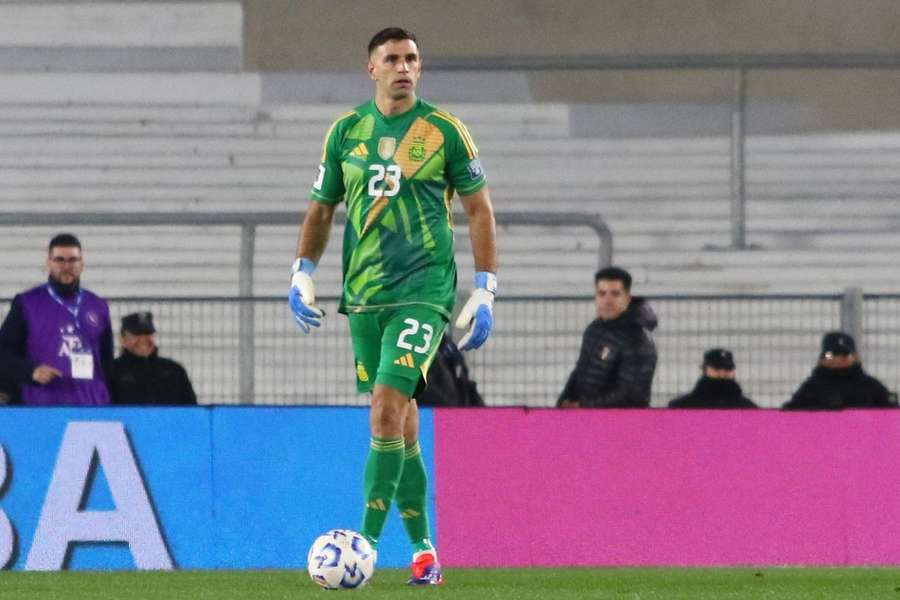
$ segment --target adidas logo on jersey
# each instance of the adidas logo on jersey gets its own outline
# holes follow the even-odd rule
[[[411,353],[407,353],[407,354],[395,360],[393,364],[407,367],[411,368],[415,368],[415,365],[413,357]]]
[[[350,152],[351,156],[361,157],[364,158],[368,156],[368,151],[366,147],[365,143],[361,143]]]

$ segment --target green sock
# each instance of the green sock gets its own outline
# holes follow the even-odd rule
[[[397,490],[404,464],[404,438],[383,438],[371,437],[370,449],[365,467],[364,488],[365,506],[363,520],[362,533],[375,549],[384,526],[392,500]]]
[[[405,447],[403,471],[396,493],[396,502],[404,525],[415,552],[433,549],[430,539],[428,517],[426,507],[427,475],[419,443],[415,441],[414,445]]]

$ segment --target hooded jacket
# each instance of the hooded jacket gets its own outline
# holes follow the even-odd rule
[[[811,375],[794,394],[790,401],[783,405],[783,409],[825,409],[838,410],[844,408],[883,408],[894,407],[887,389],[881,382],[865,373],[860,362],[846,368],[836,369],[819,366],[814,369]]]
[[[143,358],[123,349],[121,356],[113,361],[110,379],[110,388],[113,404],[122,405],[178,405],[189,406],[197,404],[196,396],[186,370],[176,361],[158,356],[158,348],[149,357]]]
[[[702,376],[697,382],[693,390],[687,394],[672,400],[669,404],[669,408],[757,408],[756,404],[750,399],[744,396],[741,386],[732,379],[721,379]]]
[[[564,400],[578,401],[581,407],[649,407],[652,381],[657,361],[657,350],[650,334],[657,327],[657,317],[647,301],[641,297],[633,297],[626,311],[616,319],[605,321],[598,318],[591,323],[585,331],[578,360],[558,400],[558,405]]]

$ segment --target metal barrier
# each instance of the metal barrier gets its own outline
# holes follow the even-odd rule
[[[256,231],[261,226],[271,225],[300,224],[305,216],[305,211],[296,212],[232,213],[179,213],[161,212],[141,214],[131,213],[77,213],[65,214],[32,212],[0,213],[0,227],[26,224],[30,226],[115,225],[127,226],[131,225],[152,226],[179,225],[203,226],[214,225],[232,225],[241,227],[240,257],[237,276],[240,298],[254,298],[254,257],[256,253]],[[578,227],[591,229],[599,238],[598,267],[611,265],[613,256],[613,234],[601,216],[596,214],[564,214],[549,212],[500,212],[494,213],[497,226]],[[240,387],[237,398],[255,398],[256,360],[254,354],[256,350],[256,302],[239,302],[237,308],[240,318],[236,321],[240,339],[237,347],[240,357],[238,366]],[[346,214],[338,211],[335,216],[335,224],[340,225],[346,222]],[[467,223],[467,217],[463,214],[454,214],[455,223]]]
[[[346,319],[336,314],[336,298],[319,299],[329,315],[321,329],[307,336],[297,332],[284,299],[280,298],[112,298],[110,304],[114,324],[123,315],[138,310],[154,311],[162,356],[172,357],[186,365],[202,403],[362,405],[369,401],[355,392],[355,371]],[[763,407],[779,407],[809,374],[818,356],[820,337],[825,331],[843,328],[841,307],[847,304],[843,295],[815,296],[663,296],[647,298],[659,316],[660,325],[654,336],[660,356],[653,388],[653,406],[664,406],[672,398],[689,390],[697,379],[703,350],[716,346],[728,347],[735,353],[739,381],[749,396]],[[492,406],[553,406],[577,358],[584,328],[595,317],[592,296],[552,297],[499,297],[496,306],[497,327],[485,348],[467,356],[473,377],[486,403]],[[900,295],[864,295],[861,313],[851,317],[864,325],[857,341],[867,370],[894,391],[900,387]],[[253,330],[251,353],[244,347],[246,330]],[[0,301],[0,319],[7,313],[9,300]],[[253,373],[251,392],[242,377]],[[248,313],[254,320],[249,326],[244,321]]]

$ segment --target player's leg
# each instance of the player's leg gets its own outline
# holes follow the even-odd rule
[[[412,573],[409,584],[438,584],[442,582],[442,574],[437,559],[437,554],[431,540],[427,511],[427,473],[418,440],[419,422],[417,403],[414,398],[410,403],[410,408],[404,429],[405,453],[404,467],[396,496],[397,506],[413,548]]]
[[[356,359],[357,388],[361,393],[372,392],[372,404],[370,412],[370,445],[364,472],[364,508],[362,532],[376,550],[402,471],[404,456],[403,425],[408,407],[407,397],[397,390],[376,382],[376,377],[381,359],[382,338],[384,334],[380,313],[364,313],[349,315],[354,354]]]
[[[413,548],[414,552],[433,550],[430,535],[426,501],[427,493],[427,473],[418,440],[419,418],[415,399],[409,401],[409,412],[406,419],[404,430],[405,453],[403,470],[395,498],[399,512]]]
[[[379,379],[413,396],[424,388],[425,376],[431,363],[435,358],[447,324],[444,315],[424,305],[399,309],[386,326]],[[410,400],[403,431],[405,446],[404,464],[395,499],[399,511],[413,548],[413,573],[409,583],[422,584],[441,583],[441,572],[430,536],[427,508],[427,475],[419,442],[419,415],[416,400]]]
[[[408,410],[408,397],[402,392],[386,385],[375,384],[370,415],[371,443],[364,476],[365,503],[362,532],[376,548],[377,543],[385,524],[390,507],[400,481],[404,462],[403,424]]]

